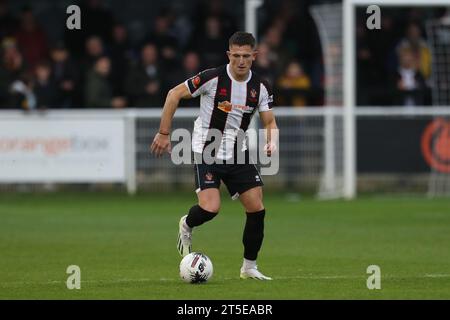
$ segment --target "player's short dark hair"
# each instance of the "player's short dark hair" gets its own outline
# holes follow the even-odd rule
[[[229,46],[236,45],[241,46],[248,45],[252,47],[254,50],[256,43],[256,41],[253,35],[250,33],[239,31],[237,32],[236,32],[230,37],[229,42]]]

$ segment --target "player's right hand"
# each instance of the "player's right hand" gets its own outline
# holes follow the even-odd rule
[[[150,150],[151,148],[151,153],[155,155],[156,157],[160,157],[166,152],[170,153],[171,151],[171,147],[170,136],[157,133],[151,145]]]

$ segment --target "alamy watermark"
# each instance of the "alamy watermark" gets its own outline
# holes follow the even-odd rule
[[[67,29],[72,30],[80,30],[81,28],[81,10],[79,6],[75,5],[71,5],[67,7],[66,12],[66,13],[71,15],[66,19],[66,25]]]
[[[375,29],[380,30],[381,28],[381,10],[379,6],[377,5],[371,5],[367,7],[366,12],[368,14],[372,14],[367,18],[366,22],[366,26],[369,30],[373,30]]]
[[[66,10],[66,13],[70,15],[66,20],[66,25],[67,29],[72,30],[81,30],[81,8],[77,5],[69,5]],[[371,5],[366,8],[366,13],[371,15],[366,19],[366,27],[370,30],[381,29],[381,8],[377,5]]]
[[[261,175],[274,175],[278,173],[279,167],[279,154],[278,150],[279,138],[277,129],[267,130],[263,129],[257,130],[251,128],[244,132],[242,129],[227,129],[223,132],[217,129],[207,129],[200,133],[195,133],[200,141],[192,143],[192,139],[191,132],[186,129],[180,128],[174,130],[171,135],[171,141],[177,143],[172,146],[171,155],[171,160],[175,165],[199,163],[199,158],[192,159],[191,154],[191,148],[196,153],[200,154],[202,163],[209,164],[244,164],[248,163],[245,150],[247,149],[248,154],[252,162],[256,162],[260,165]],[[270,145],[266,144],[267,134],[270,134]]]
[[[370,265],[369,267],[368,265],[366,272],[370,275],[367,280],[366,284],[368,289],[370,290],[374,290],[375,289],[380,290],[381,288],[381,270],[379,266],[377,265]]]
[[[67,267],[66,272],[69,276],[66,281],[66,285],[69,290],[77,289],[81,289],[81,270],[79,266],[75,265],[71,265]]]

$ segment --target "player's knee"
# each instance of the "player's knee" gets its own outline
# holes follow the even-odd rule
[[[200,200],[199,202],[199,206],[205,210],[210,212],[217,213],[219,212],[220,208],[220,200],[208,199],[206,200]]]
[[[221,201],[220,196],[218,189],[210,188],[212,189],[207,189],[202,191],[198,193],[198,205],[205,210],[209,212],[215,213],[219,213]]]
[[[252,213],[259,212],[263,210],[264,210],[264,206],[262,201],[258,201],[260,202],[255,202],[251,204],[247,204],[246,206],[246,210],[248,213]]]

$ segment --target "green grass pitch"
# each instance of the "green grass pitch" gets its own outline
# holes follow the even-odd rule
[[[450,199],[433,200],[410,197],[363,197],[354,201],[316,201],[312,199],[289,200],[286,195],[265,193],[266,219],[265,239],[258,263],[261,270],[275,279],[271,283],[239,279],[239,270],[242,260],[242,233],[245,217],[239,202],[230,200],[224,192],[221,211],[217,218],[194,231],[193,250],[206,253],[214,263],[214,276],[208,283],[197,285],[186,284],[179,279],[178,266],[181,259],[176,250],[177,227],[180,216],[186,212],[194,202],[195,194],[175,193],[169,194],[142,194],[132,197],[116,193],[0,194],[0,299],[450,299]],[[66,289],[66,267],[77,264],[81,269],[81,290]],[[369,265],[378,265],[381,269],[381,290],[368,290],[365,283],[370,275],[365,272]]]

